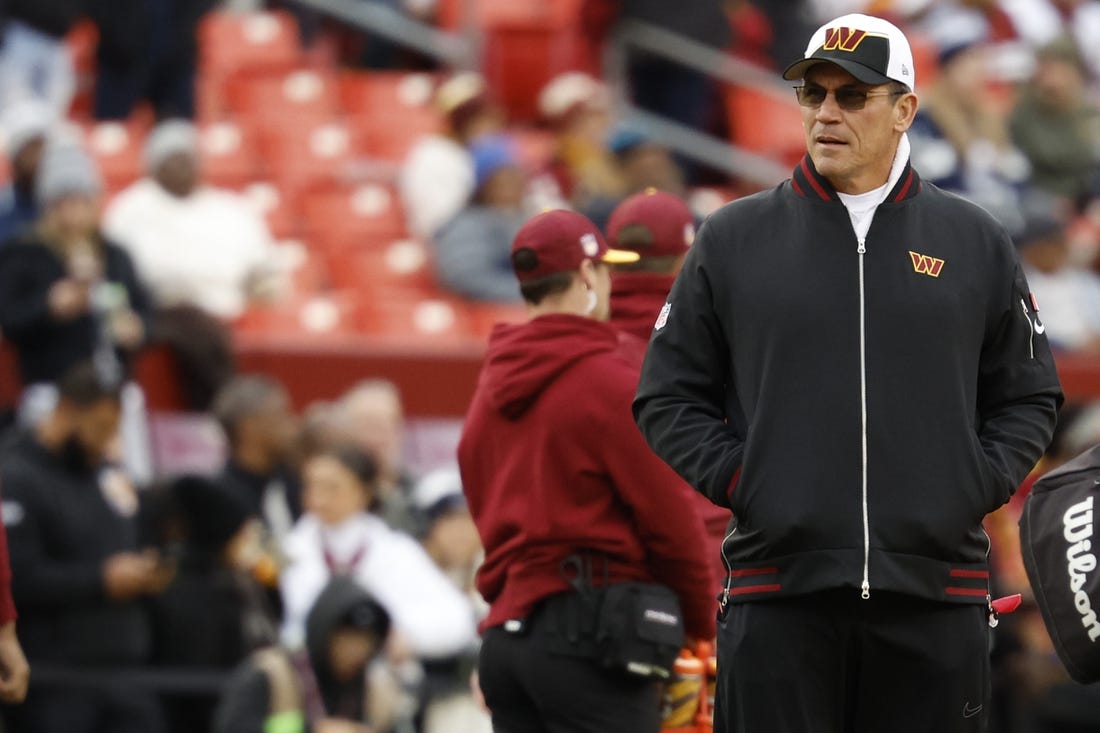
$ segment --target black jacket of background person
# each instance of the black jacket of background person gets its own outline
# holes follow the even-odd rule
[[[12,20],[18,20],[44,33],[59,39],[69,32],[85,11],[86,0],[7,0],[0,3],[0,8],[6,8],[8,17]]]
[[[1047,341],[1012,244],[1002,227],[980,208],[922,181],[909,165],[872,220],[862,258],[847,209],[807,156],[788,180],[773,189],[732,202],[709,218],[692,248],[650,341],[634,407],[636,419],[652,448],[698,490],[736,515],[722,550],[731,571],[727,586],[732,601],[748,601],[843,587],[861,588],[866,573],[870,591],[894,591],[939,601],[986,603],[989,541],[980,524],[984,516],[1005,503],[1045,451],[1063,397]],[[865,291],[866,431],[861,415],[861,266]]]
[[[85,0],[89,14],[100,32],[95,56],[98,63],[115,68],[139,65],[147,61],[154,35],[149,31],[154,25],[151,3],[147,0]],[[165,41],[165,46],[157,48],[158,57],[176,63],[189,62],[195,58],[197,41],[197,27],[203,15],[219,4],[217,0],[175,0],[169,4],[173,14],[172,33]]]
[[[30,662],[52,662],[67,665],[133,665],[145,662],[151,645],[147,618],[138,602],[119,603],[106,599],[102,576],[102,564],[111,554],[137,550],[135,521],[113,510],[101,489],[96,471],[71,467],[28,434],[17,438],[0,459],[0,484],[3,488],[4,520],[10,542],[14,597],[20,612],[19,636]]]
[[[24,384],[55,381],[72,366],[93,356],[100,333],[96,317],[89,313],[68,321],[58,321],[50,314],[48,299],[49,288],[67,275],[65,264],[52,249],[32,236],[12,243],[0,250],[0,328],[5,338],[13,342],[17,348],[18,367]],[[109,242],[103,242],[104,280],[122,285],[127,291],[130,307],[148,326],[151,304],[148,294],[139,281],[131,258],[123,249]],[[117,352],[123,366],[127,363],[124,353]]]

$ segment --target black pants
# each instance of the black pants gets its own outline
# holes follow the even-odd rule
[[[788,599],[734,605],[719,625],[715,733],[980,733],[986,730],[990,706],[989,631],[985,606],[941,604],[882,592],[862,601],[857,590],[845,590]]]
[[[165,730],[162,710],[156,696],[145,690],[131,689],[118,685],[105,685],[95,689],[74,690],[60,688],[32,689],[27,700],[11,721],[11,733],[161,733]]]
[[[592,660],[552,653],[546,648],[552,622],[544,609],[532,615],[523,634],[512,634],[498,627],[486,631],[479,659],[480,684],[491,712],[494,733],[658,733],[660,726],[660,690],[656,683],[600,669]]]

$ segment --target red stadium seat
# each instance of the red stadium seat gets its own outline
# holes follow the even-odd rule
[[[98,41],[98,30],[95,24],[90,21],[80,21],[72,28],[64,40],[73,63],[76,87],[69,113],[74,119],[88,119],[92,117],[94,93],[95,71],[95,52]]]
[[[276,124],[288,117],[316,119],[332,117],[338,112],[339,106],[338,90],[334,79],[310,69],[297,69],[290,72],[264,76],[244,75],[232,79],[227,86],[227,105],[232,112],[255,117]]]
[[[413,240],[398,240],[384,247],[371,250],[349,250],[331,253],[331,273],[334,287],[357,292],[362,302],[366,304],[395,297],[402,299],[432,297],[439,295],[430,251],[423,244]]]
[[[732,140],[735,144],[748,150],[788,164],[793,165],[805,154],[806,146],[799,108],[793,91],[751,89],[747,87],[726,87],[725,94]]]
[[[294,296],[277,303],[251,306],[234,324],[234,331],[241,333],[255,333],[291,335],[298,339],[309,337],[328,338],[356,334],[360,320],[358,304],[352,294],[333,292],[328,293]]]
[[[580,4],[579,0],[562,0],[555,2],[540,0],[482,0],[479,11],[480,23],[485,33],[481,65],[490,88],[515,120],[529,121],[538,118],[537,99],[542,89],[551,79],[566,71],[582,69],[588,65],[588,55],[579,22]]]
[[[237,189],[241,189],[259,177],[260,168],[254,140],[249,137],[241,126],[231,122],[217,122],[200,127],[201,174],[204,181],[213,185]]]
[[[144,131],[139,124],[120,122],[101,122],[93,124],[85,130],[85,140],[88,151],[98,164],[108,194],[117,192],[145,175],[142,156]]]
[[[297,201],[295,197],[285,195],[274,183],[264,181],[248,185],[244,191],[246,196],[264,217],[273,237],[278,240],[297,240],[303,233],[301,213],[296,205]]]
[[[311,192],[303,198],[303,214],[308,236],[317,247],[327,252],[349,249],[380,248],[395,240],[407,237],[406,223],[396,191],[390,187],[379,184],[365,184],[351,188],[340,188]]]
[[[278,126],[261,129],[259,135],[260,151],[267,173],[286,195],[297,195],[309,189],[335,185],[348,177],[349,161],[363,154],[362,134],[353,127],[337,120],[323,121],[310,120],[300,121],[288,120]]]
[[[297,23],[288,12],[275,12],[236,13],[227,11],[214,11],[205,16],[199,28],[200,70],[202,74],[223,77],[242,72],[272,73],[290,70],[298,64],[301,56]]]
[[[464,303],[444,296],[424,297],[403,297],[391,296],[384,299],[377,299],[364,306],[360,315],[363,330],[371,335],[404,341],[419,341],[435,346],[442,342],[472,342],[476,340]]]
[[[397,162],[403,160],[411,148],[422,136],[440,131],[444,128],[443,118],[432,102],[436,80],[432,75],[423,73],[389,72],[349,72],[341,78],[340,88],[343,105],[353,123],[363,132],[366,152],[371,156]]]
[[[384,111],[398,109],[432,109],[436,79],[432,74],[416,72],[348,71],[341,75],[339,82],[340,95],[344,110],[349,114],[367,116]]]

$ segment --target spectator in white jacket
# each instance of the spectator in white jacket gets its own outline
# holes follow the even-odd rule
[[[367,454],[355,447],[342,446],[323,449],[308,459],[303,468],[303,505],[306,512],[283,542],[287,563],[280,580],[284,609],[283,640],[290,647],[300,646],[304,639],[304,624],[310,607],[333,575],[350,575],[390,613],[399,644],[423,661],[450,657],[477,644],[477,635],[471,605],[413,538],[390,529],[382,519],[368,512],[374,498],[375,464]]]
[[[469,149],[471,143],[482,136],[498,133],[504,129],[504,117],[499,107],[490,100],[484,79],[475,72],[465,72],[456,75],[440,86],[436,93],[436,106],[447,120],[448,132],[424,136],[410,151],[399,175],[399,188],[411,231],[419,237],[429,239],[464,207],[475,190],[475,164]]]
[[[160,306],[193,305],[219,318],[232,319],[239,315],[250,300],[267,298],[277,289],[273,239],[261,215],[241,196],[231,191],[200,185],[199,136],[194,124],[183,120],[170,120],[160,123],[149,136],[143,153],[148,175],[120,192],[111,202],[104,216],[104,232],[128,251]]]

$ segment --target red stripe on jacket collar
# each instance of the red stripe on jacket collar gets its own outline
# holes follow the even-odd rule
[[[791,178],[792,186],[796,193],[804,197],[830,201],[839,201],[839,196],[829,181],[817,172],[810,157],[806,155],[795,168]],[[907,160],[899,180],[886,200],[895,203],[914,197],[919,193],[921,186],[920,177]]]

